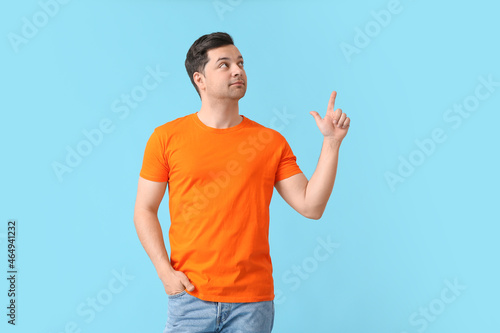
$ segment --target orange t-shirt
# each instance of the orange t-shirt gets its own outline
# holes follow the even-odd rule
[[[223,129],[210,127],[201,122],[196,112],[173,120],[156,128],[147,142],[140,176],[151,181],[168,182],[169,207],[171,224],[169,234],[171,251],[170,261],[173,268],[186,274],[195,288],[190,294],[203,300],[215,302],[247,302],[268,301],[274,299],[274,287],[268,237],[269,229],[269,207],[276,182],[302,172],[296,162],[296,158],[285,138],[278,132],[242,116],[243,120],[238,125]]]

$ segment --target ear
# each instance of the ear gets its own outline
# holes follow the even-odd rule
[[[200,91],[204,91],[206,88],[205,80],[205,76],[202,73],[196,72],[193,74],[193,78],[195,83]]]

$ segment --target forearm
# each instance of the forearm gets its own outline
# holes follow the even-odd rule
[[[142,245],[147,253],[155,268],[160,278],[171,272],[173,269],[170,263],[167,251],[166,250],[161,227],[156,213],[148,210],[141,210],[134,213],[134,222],[138,236]]]
[[[324,138],[322,148],[317,166],[306,187],[305,196],[305,201],[308,213],[308,215],[314,218],[319,219],[322,215],[325,209],[330,196],[332,192],[336,176],[339,152],[341,142]]]

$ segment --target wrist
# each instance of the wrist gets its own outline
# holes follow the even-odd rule
[[[175,271],[175,269],[171,266],[170,262],[167,262],[167,263],[157,270],[158,277],[162,280],[167,278],[168,279]]]
[[[342,140],[336,139],[338,138],[329,137],[325,136],[324,138],[324,142],[329,144],[332,147],[336,148],[340,147]]]

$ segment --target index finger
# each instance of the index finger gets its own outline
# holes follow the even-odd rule
[[[327,109],[327,113],[333,113],[334,111],[335,100],[336,98],[337,92],[335,91],[334,90],[331,94],[329,102]]]

